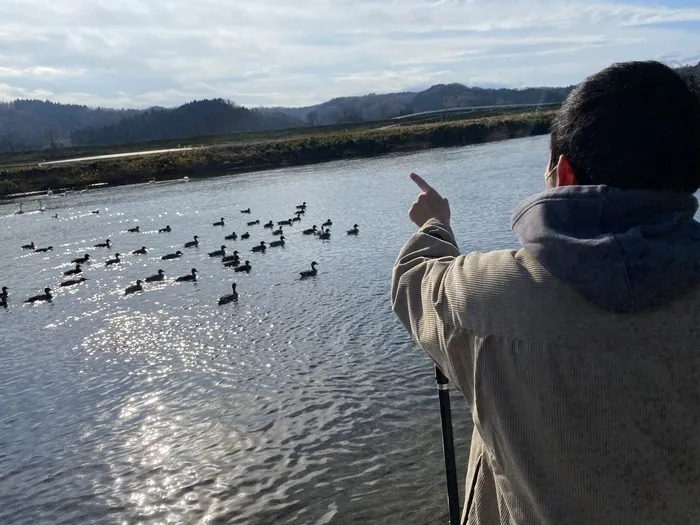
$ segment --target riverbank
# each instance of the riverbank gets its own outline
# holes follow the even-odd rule
[[[377,129],[342,132],[338,131],[273,140],[266,140],[241,144],[226,144],[143,157],[119,158],[40,167],[35,165],[0,169],[0,198],[6,198],[12,194],[63,188],[82,189],[95,184],[120,185],[179,179],[186,176],[192,179],[318,163],[351,158],[361,158],[440,147],[461,146],[522,137],[547,134],[555,111],[537,112],[424,124],[393,125]]]

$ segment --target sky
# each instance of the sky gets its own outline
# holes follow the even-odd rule
[[[625,1],[567,0],[0,0],[0,101],[29,98],[107,107],[174,106],[195,99],[222,97],[247,106],[306,106],[340,96],[424,89],[434,84],[455,82],[486,87],[513,87],[571,85],[615,61],[657,59],[673,66],[700,61],[700,0],[631,0]]]

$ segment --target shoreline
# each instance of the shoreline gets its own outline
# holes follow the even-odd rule
[[[547,134],[555,111],[548,111],[536,114],[528,113],[426,124],[412,124],[377,129],[346,132],[335,132],[239,144],[220,145],[148,156],[119,158],[42,166],[34,165],[0,170],[0,200],[13,200],[40,195],[50,190],[82,190],[96,184],[111,186],[148,183],[155,179],[159,182],[180,180],[187,176],[189,180],[314,164],[337,160],[376,157],[394,153],[410,152],[442,147],[456,147]]]

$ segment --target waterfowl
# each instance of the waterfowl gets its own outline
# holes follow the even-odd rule
[[[184,254],[179,250],[174,253],[168,254],[161,257],[162,260],[170,260],[178,258],[179,258]]]
[[[99,248],[111,248],[111,241],[110,239],[106,239],[104,243],[99,243],[95,245],[94,246],[94,247]]]
[[[324,227],[331,226],[332,224],[332,223],[331,219],[329,219],[321,225]]]
[[[147,250],[145,246],[143,246],[139,249],[137,249],[133,251],[132,252],[133,255],[143,255],[147,254]]]
[[[269,222],[264,225],[264,228],[274,228],[274,224],[272,220],[269,221]]]
[[[283,225],[291,226],[293,221],[291,220],[293,219],[287,219],[289,220],[282,221],[278,221],[277,224],[279,226],[285,226]]]
[[[0,293],[0,307],[8,308],[7,307],[8,293],[8,289],[5,285],[3,288],[2,286],[2,290]]]
[[[110,259],[105,262],[105,266],[109,266],[113,265],[118,264],[121,262],[119,253],[116,253],[114,258],[112,259]]]
[[[136,226],[136,227],[128,229],[127,232],[132,233],[139,233],[140,231],[140,226]]]
[[[304,214],[305,214],[305,209],[301,209],[303,210],[297,210],[295,213],[296,216],[299,217]]]
[[[70,270],[64,271],[62,274],[66,276],[75,275],[82,273],[82,268],[80,264],[77,264],[75,268]]]
[[[280,226],[280,228],[276,230],[273,230],[272,235],[275,236],[279,236],[283,235],[283,230]]]
[[[38,211],[43,212],[44,212],[48,209],[42,204],[44,203],[40,200],[38,200],[39,206]]]
[[[282,235],[278,241],[274,241],[269,244],[269,247],[281,247],[285,245],[285,237],[283,236]]]
[[[301,217],[298,215],[290,220],[293,222],[299,222],[301,221]]]
[[[36,249],[35,243],[33,241],[29,244],[26,244],[21,246],[21,249],[26,250],[32,250]]]
[[[23,209],[23,204],[21,203],[19,204],[19,208],[15,213],[15,215],[20,215],[25,213]]]
[[[131,286],[126,288],[125,291],[124,295],[127,295],[142,291],[143,289],[141,280],[137,280],[135,284]]]
[[[249,273],[252,267],[251,266],[249,262],[250,261],[245,261],[245,263],[243,266],[239,266],[235,268],[235,271],[238,272],[244,272]]]
[[[193,268],[190,274],[176,278],[175,282],[189,282],[196,281],[197,279],[196,273],[197,275],[197,269]]]
[[[307,205],[305,201],[304,200],[303,204],[299,205],[296,206],[296,209],[299,210],[305,210],[305,209]]]
[[[60,287],[66,287],[75,285],[80,284],[88,280],[84,277],[80,277],[82,278],[68,280],[61,283],[60,282]]]
[[[307,235],[315,235],[317,232],[317,226],[315,225],[312,226],[314,227],[304,230],[303,230],[302,234]]]
[[[249,239],[250,237],[250,236],[249,232],[247,232],[241,235],[241,239]]]
[[[239,258],[239,252],[237,251],[233,251],[235,252],[231,255],[225,256],[222,258],[222,262],[224,262],[224,263],[236,260],[240,259]]]
[[[88,262],[90,258],[90,255],[86,253],[83,257],[80,257],[72,260],[71,262],[75,264],[83,264]]]
[[[98,214],[100,213],[99,209],[98,210],[94,210],[90,212],[93,214]]]
[[[212,225],[216,227],[217,226],[224,226],[224,218],[222,217],[219,222],[214,222]]]
[[[265,252],[266,250],[266,245],[265,241],[261,241],[259,246],[254,246],[251,250],[251,252]]]
[[[251,209],[249,207],[248,209],[242,210],[241,209],[240,213],[245,214],[249,214],[251,213]]]
[[[215,251],[208,253],[209,257],[223,257],[225,256],[225,252],[226,246],[222,245],[220,250]]]
[[[257,220],[253,221],[247,222],[247,226],[252,226],[260,224],[260,220]]]
[[[347,235],[356,235],[359,233],[359,229],[357,224],[354,224],[353,228],[347,231]]]
[[[54,219],[58,219],[59,217],[57,213],[55,214],[50,218]]]
[[[158,233],[162,233],[171,232],[171,228],[170,225],[165,225],[167,226],[158,230]]]
[[[237,240],[238,236],[235,231],[229,235],[225,236],[224,240]]]
[[[145,282],[158,282],[163,280],[165,276],[163,270],[159,269],[157,274],[153,275],[150,276],[145,279]]]
[[[224,295],[220,297],[218,301],[218,305],[223,305],[237,300],[238,298],[238,294],[236,290],[236,283],[232,283],[232,293],[230,294]]]
[[[35,253],[43,253],[54,250],[52,246],[47,246],[49,247],[35,249]]]
[[[240,259],[238,258],[234,259],[233,259],[224,263],[224,267],[238,267],[240,263]]]
[[[184,246],[186,248],[197,247],[199,243],[198,242],[198,236],[196,235],[192,238],[195,240],[185,243]]]
[[[329,240],[331,237],[331,233],[329,229],[326,229],[324,232],[319,234],[318,237],[319,239],[324,240]]]
[[[44,289],[44,294],[38,295],[31,297],[24,302],[27,303],[32,303],[39,302],[48,301],[50,302],[53,298],[51,291],[48,287]]]
[[[301,279],[309,278],[312,277],[316,276],[317,272],[317,271],[316,267],[318,263],[314,261],[311,264],[311,270],[308,270],[300,272]]]

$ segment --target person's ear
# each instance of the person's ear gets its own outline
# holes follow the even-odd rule
[[[566,155],[561,155],[558,160],[556,174],[557,172],[557,187],[570,186],[579,184],[577,180],[570,162]]]

